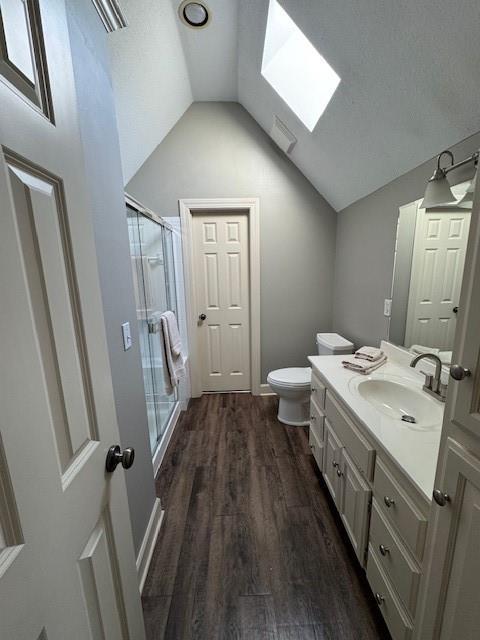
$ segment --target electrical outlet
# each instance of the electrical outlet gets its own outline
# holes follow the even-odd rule
[[[384,302],[384,316],[387,317],[391,317],[392,301],[392,299],[385,299]]]
[[[130,349],[132,345],[132,340],[131,333],[130,324],[131,323],[127,322],[125,323],[121,324],[123,341],[124,351],[126,351]]]

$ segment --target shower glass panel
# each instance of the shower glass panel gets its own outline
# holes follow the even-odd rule
[[[170,417],[177,401],[176,392],[171,389],[166,366],[160,323],[160,315],[167,310],[177,312],[177,308],[173,256],[172,233],[169,228],[153,220],[127,205],[128,225],[140,341],[140,345],[151,449],[153,454],[164,434]]]

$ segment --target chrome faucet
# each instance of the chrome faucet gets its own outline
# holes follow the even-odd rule
[[[443,384],[441,381],[442,363],[440,358],[436,354],[430,353],[423,353],[412,359],[410,365],[413,369],[419,361],[423,359],[432,359],[435,363],[435,371],[434,376],[423,371],[421,372],[425,377],[425,384],[423,385],[423,389],[438,400],[445,403],[447,388],[447,384]]]

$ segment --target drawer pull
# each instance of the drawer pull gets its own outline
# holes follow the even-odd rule
[[[334,468],[338,468],[339,464],[334,460],[332,460],[332,465]]]
[[[385,555],[390,554],[390,549],[384,545],[380,543],[379,548],[380,552],[382,556],[387,556]]]
[[[376,594],[375,592],[375,598],[378,604],[378,605],[382,605],[385,599],[384,596],[377,592]]]
[[[337,476],[340,477],[344,474],[343,473],[338,466],[337,464]]]
[[[384,497],[384,502],[387,507],[389,508],[394,505],[395,505],[395,500],[387,496]]]

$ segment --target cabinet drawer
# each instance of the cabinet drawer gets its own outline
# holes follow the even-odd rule
[[[325,403],[325,414],[340,439],[364,476],[369,480],[373,479],[375,459],[375,450],[371,444],[367,441],[341,407],[331,393],[327,392]]]
[[[315,460],[320,471],[323,471],[323,461],[324,449],[323,442],[319,441],[314,431],[310,427],[309,436],[309,445]]]
[[[422,559],[427,525],[427,521],[389,472],[382,461],[378,458],[376,466],[374,485],[374,495],[381,508],[382,513],[386,515],[388,520],[393,523],[401,537],[419,561]]]
[[[378,561],[388,576],[404,604],[412,617],[414,617],[420,576],[420,571],[399,540],[383,515],[375,498],[373,501],[370,528],[370,542],[376,553]]]
[[[378,603],[381,612],[392,636],[393,640],[410,640],[412,633],[412,623],[395,594],[394,591],[380,565],[372,546],[369,546],[367,565],[367,579]]]
[[[326,388],[319,378],[316,373],[312,369],[311,382],[311,399],[314,400],[319,408],[324,409],[325,405]]]
[[[324,414],[322,410],[318,408],[315,401],[312,399],[310,403],[310,431],[314,432],[317,439],[323,444],[324,438],[324,422],[325,418]]]

